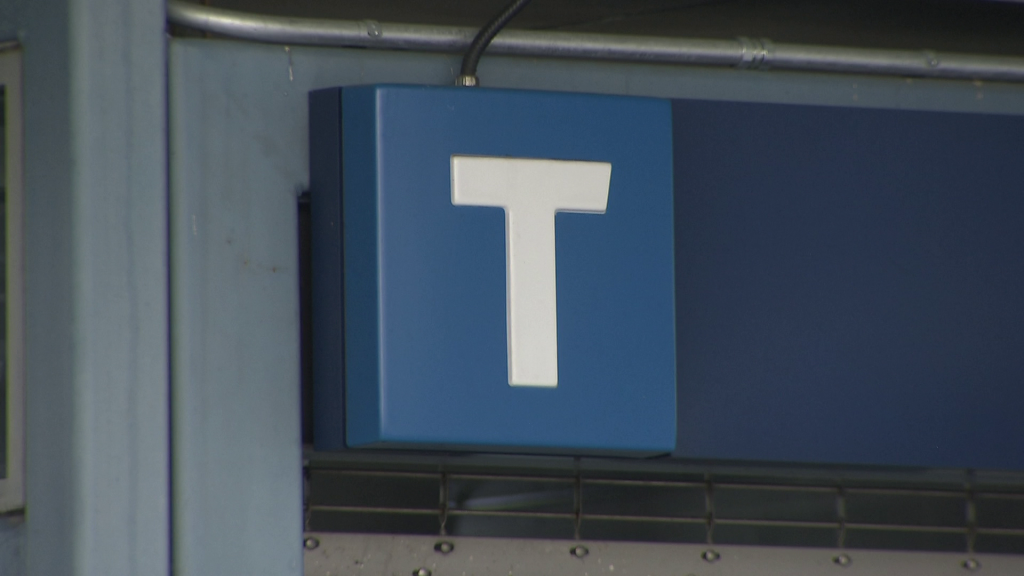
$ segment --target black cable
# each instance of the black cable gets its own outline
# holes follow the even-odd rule
[[[476,86],[478,82],[476,72],[480,58],[493,39],[531,0],[512,0],[499,14],[478,32],[464,56],[461,69],[461,73],[456,83],[463,86]]]

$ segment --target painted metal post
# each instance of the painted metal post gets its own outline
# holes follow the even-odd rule
[[[304,148],[292,134],[304,131],[306,87],[288,76],[288,52],[273,50],[284,66],[271,73],[260,65],[225,66],[225,60],[174,41],[170,55],[170,104],[171,164],[170,215],[172,296],[173,562],[176,575],[243,574],[250,576],[298,576],[302,571],[302,478],[301,471],[297,195],[308,172]],[[278,101],[282,95],[297,98],[275,117],[252,117],[250,96],[259,102]],[[225,46],[228,59],[236,46]]]
[[[26,3],[23,24],[25,113],[27,458],[28,574],[169,575],[168,278],[166,143],[166,58],[164,4],[161,0],[35,0]]]

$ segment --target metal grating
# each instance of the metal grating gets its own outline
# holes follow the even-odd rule
[[[428,471],[415,466],[361,467],[312,467],[308,469],[307,531],[687,543],[922,551],[1024,554],[1024,487],[1020,483],[977,485],[967,473],[963,482],[886,479],[885,475],[867,481],[786,474],[779,477],[708,473],[660,474],[586,470],[544,470],[522,474],[519,469],[478,472],[439,465]]]

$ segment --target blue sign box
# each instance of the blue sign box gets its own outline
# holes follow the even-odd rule
[[[334,451],[348,445],[573,453],[665,453],[677,459],[1024,470],[1024,193],[1024,117],[997,115],[687,100],[663,101],[582,95],[403,87],[316,91],[311,97],[314,282],[315,445]],[[505,216],[483,189],[458,197],[453,156],[473,164],[481,157],[580,160],[611,165],[606,205],[555,215],[557,278],[557,387],[512,386],[506,292]]]
[[[670,102],[655,99],[503,90],[401,86],[371,86],[315,91],[310,96],[314,346],[315,441],[318,451],[355,447],[458,449],[583,454],[604,453],[647,455],[672,452],[676,441],[676,395],[672,121]],[[551,203],[554,237],[550,331],[519,331],[546,305],[525,294],[538,285],[530,274],[547,274],[538,254],[513,247],[542,242],[550,227],[524,228],[533,209],[501,205],[514,186],[544,203],[565,188],[567,204]],[[577,186],[601,192],[590,200],[573,197]],[[550,362],[530,360],[535,351],[550,352]]]

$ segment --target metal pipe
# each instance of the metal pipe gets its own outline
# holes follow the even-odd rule
[[[1024,82],[1024,58],[905,50],[889,50],[773,43],[765,39],[710,40],[579,33],[509,30],[499,33],[489,48],[490,53],[523,56],[738,67],[744,68],[1006,81]],[[440,26],[284,17],[252,14],[204,6],[180,0],[167,0],[168,20],[173,24],[227,36],[261,42],[295,45],[337,46],[446,52],[461,52],[468,46],[477,30],[469,27]]]

